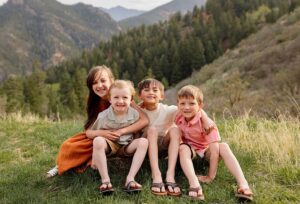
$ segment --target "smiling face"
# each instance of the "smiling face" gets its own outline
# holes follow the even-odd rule
[[[104,70],[96,73],[93,83],[92,88],[95,94],[104,99],[107,99],[108,95],[108,91],[110,86],[111,86],[112,82],[110,78],[108,73]]]
[[[114,111],[117,115],[121,115],[127,113],[127,111],[130,105],[132,96],[132,93],[129,87],[117,88],[119,87],[115,87],[110,90],[110,102]]]
[[[158,104],[163,98],[163,94],[161,90],[158,85],[154,83],[150,83],[148,87],[143,87],[139,94],[139,98],[144,102],[142,103],[146,106],[149,105]]]
[[[185,121],[189,121],[193,119],[195,115],[199,112],[202,107],[202,103],[199,104],[199,102],[197,100],[192,97],[182,97],[178,98],[178,103],[177,105],[180,112],[184,117],[187,120]]]

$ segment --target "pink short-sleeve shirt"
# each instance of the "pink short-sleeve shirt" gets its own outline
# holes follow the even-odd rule
[[[175,120],[175,121],[177,125],[180,129],[182,133],[182,142],[188,144],[196,151],[198,155],[203,156],[205,151],[210,143],[217,142],[221,140],[218,130],[216,128],[212,130],[209,134],[206,134],[205,130],[202,124],[202,116],[200,111],[199,111],[192,120],[191,120],[187,122],[183,116],[184,115],[178,114],[177,116]]]

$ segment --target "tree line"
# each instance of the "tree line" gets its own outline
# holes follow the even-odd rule
[[[46,71],[42,71],[41,66],[38,61],[33,62],[32,68],[33,72],[30,76],[10,76],[1,87],[1,92],[5,94],[6,102],[6,113],[18,111],[35,113],[44,116],[56,118],[63,117],[63,118],[85,113],[85,105],[87,90],[85,83],[86,74],[92,66],[104,64],[111,67],[116,78],[129,79],[136,84],[145,77],[154,77],[163,82],[166,87],[174,85],[191,74],[223,54],[226,50],[234,47],[243,39],[266,23],[273,23],[281,16],[293,11],[300,4],[300,0],[212,0],[208,0],[205,6],[200,8],[196,7],[190,12],[184,15],[177,13],[167,21],[148,26],[141,26],[113,36],[111,40],[106,42],[102,41],[95,48],[83,51],[80,57],[65,61],[61,64]]]

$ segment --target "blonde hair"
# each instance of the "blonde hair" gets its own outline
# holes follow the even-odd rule
[[[197,87],[193,85],[187,85],[183,87],[178,91],[177,96],[177,100],[181,98],[192,98],[196,100],[197,100],[198,103],[201,104],[203,103],[203,94],[200,88]]]
[[[132,98],[131,98],[132,100],[135,94],[135,91],[134,86],[132,82],[128,80],[118,80],[114,81],[110,87],[108,92],[109,94],[109,96],[110,98],[111,90],[115,88],[121,89],[125,88],[129,88],[129,89],[131,93]]]

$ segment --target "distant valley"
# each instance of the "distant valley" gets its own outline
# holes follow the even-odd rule
[[[30,74],[35,67],[46,69],[51,66],[56,66],[66,59],[68,59],[79,56],[84,49],[90,49],[98,45],[99,41],[106,41],[111,39],[112,35],[124,30],[123,26],[127,28],[144,24],[149,25],[165,20],[178,11],[184,13],[188,10],[192,10],[195,5],[202,6],[206,0],[176,0],[156,8],[147,12],[117,7],[107,10],[94,7],[80,3],[75,5],[70,6],[64,5],[54,0],[8,0],[8,2],[0,7],[0,27],[1,31],[0,36],[0,81],[2,81],[12,74],[23,75]],[[133,19],[134,23],[127,23],[132,21]]]
[[[78,55],[82,49],[89,48],[96,46],[99,41],[104,40],[108,40],[114,34],[120,31],[118,24],[106,13],[96,8],[82,4],[77,4],[73,6],[66,6],[56,1],[40,0],[10,0],[0,8],[0,26],[1,30],[0,37],[0,81],[12,74],[27,74],[31,72],[33,64],[40,64],[41,67],[47,67],[55,65],[67,58]]]

